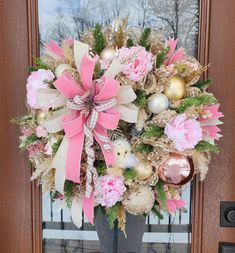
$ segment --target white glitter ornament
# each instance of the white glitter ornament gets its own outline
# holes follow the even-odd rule
[[[148,107],[149,111],[155,114],[158,114],[168,109],[169,107],[169,101],[167,97],[163,94],[154,94],[150,96],[148,100]]]

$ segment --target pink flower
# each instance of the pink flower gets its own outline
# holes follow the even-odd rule
[[[46,129],[44,127],[40,126],[39,125],[36,129],[36,135],[39,137],[47,137],[47,133],[48,134]]]
[[[29,157],[32,157],[39,153],[43,151],[43,144],[41,143],[35,143],[37,144],[33,144],[29,146],[27,150],[28,150]]]
[[[167,210],[171,213],[175,213],[177,209],[182,208],[186,203],[183,199],[179,198],[181,199],[168,199],[166,205],[167,203]]]
[[[184,59],[185,49],[183,48],[179,48],[177,51],[176,48],[178,40],[178,39],[175,40],[171,38],[170,37],[167,41],[167,46],[169,47],[169,51],[167,55],[166,59],[164,63],[167,66],[177,61],[183,60]]]
[[[122,65],[123,66],[122,71],[128,78],[134,81],[141,81],[146,74],[152,69],[152,54],[148,52],[147,52],[145,48],[140,46],[135,46],[130,48],[126,48],[124,47],[119,50],[118,58]]]
[[[53,152],[53,150],[52,146],[50,142],[49,142],[45,145],[44,150],[46,152],[43,152],[47,155],[51,156]]]
[[[185,113],[175,116],[170,122],[166,124],[165,130],[165,134],[166,134],[168,138],[172,140],[175,146],[175,147],[178,151],[182,151],[186,149],[194,148],[197,143],[201,140],[202,140],[202,128],[200,127],[200,123],[195,119],[187,119],[187,115]]]
[[[126,190],[126,188],[124,184],[122,179],[118,176],[110,175],[104,175],[106,176],[99,177],[98,182],[102,190],[101,196],[99,196],[99,194],[96,190],[95,194],[98,198],[97,197],[98,204],[102,204],[101,205],[106,207],[110,207],[116,204],[117,202],[122,200],[122,196],[123,194]]]
[[[39,109],[39,107],[37,104],[37,90],[41,88],[46,88],[47,86],[48,85],[44,82],[47,80],[48,81],[52,81],[54,78],[55,77],[52,71],[50,70],[40,69],[37,71],[33,71],[30,75],[27,80],[27,86],[26,84],[27,92],[27,102],[29,105],[31,107],[35,109]]]
[[[224,116],[220,111],[219,113],[219,108],[220,104],[215,104],[217,105],[205,106],[203,109],[203,113],[201,117],[200,116],[199,121],[203,131],[203,139],[206,140],[207,140],[213,143],[215,141],[213,140],[218,140],[222,135],[219,134],[220,130],[221,131],[219,127],[216,126],[222,124],[222,123],[219,119],[219,118]]]
[[[22,134],[25,136],[29,136],[33,134],[31,133],[33,133],[31,129],[24,126],[23,125],[20,129]]]

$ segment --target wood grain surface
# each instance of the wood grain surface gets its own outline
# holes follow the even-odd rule
[[[40,210],[38,201],[39,197],[38,191],[30,181],[31,170],[23,154],[20,153],[18,147],[19,143],[18,139],[19,133],[18,127],[10,123],[10,119],[15,116],[20,115],[26,112],[25,101],[25,85],[27,77],[27,66],[32,63],[32,55],[37,53],[36,49],[37,45],[35,16],[30,13],[37,13],[33,9],[36,5],[36,1],[16,0],[1,0],[0,3],[0,120],[0,212],[0,241],[1,247],[0,252],[9,253],[24,253],[39,252],[41,245],[41,238],[38,242],[39,235],[37,231],[41,232],[38,226],[40,221],[39,216]],[[34,198],[37,194],[37,199]]]

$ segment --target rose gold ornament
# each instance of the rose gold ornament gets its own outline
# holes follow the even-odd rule
[[[182,78],[175,76],[173,77],[171,77],[165,88],[164,93],[168,98],[169,99],[174,101],[182,99],[185,95],[186,91],[186,86],[184,80]]]
[[[192,178],[194,174],[194,168],[192,160],[190,158],[183,155],[174,153],[170,153],[169,157],[166,161],[158,170],[159,177],[166,183],[168,184],[175,185],[183,185],[190,181]]]

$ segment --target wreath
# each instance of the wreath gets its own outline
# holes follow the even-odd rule
[[[15,118],[14,122],[20,124],[21,133],[20,140],[20,149],[28,152],[29,160],[35,169],[32,175],[32,180],[37,179],[42,186],[42,192],[53,191],[53,200],[62,201],[70,208],[73,221],[79,228],[82,224],[82,210],[93,225],[94,209],[99,207],[104,208],[111,226],[118,219],[119,228],[125,231],[126,211],[135,215],[145,215],[151,212],[162,219],[162,212],[174,213],[186,203],[181,197],[182,187],[190,181],[199,171],[201,180],[205,179],[212,152],[219,152],[215,143],[221,136],[217,125],[222,124],[219,118],[223,116],[219,109],[218,100],[206,90],[211,83],[210,79],[201,81],[200,76],[209,66],[202,66],[194,57],[187,55],[184,48],[177,49],[177,39],[169,38],[165,42],[157,32],[147,28],[141,32],[127,26],[127,19],[123,20],[115,20],[111,26],[103,27],[97,25],[83,34],[80,40],[65,39],[60,47],[56,42],[52,41],[45,46],[44,54],[35,60],[35,66],[30,67],[30,74],[27,81],[27,102],[29,109],[29,115]]]

